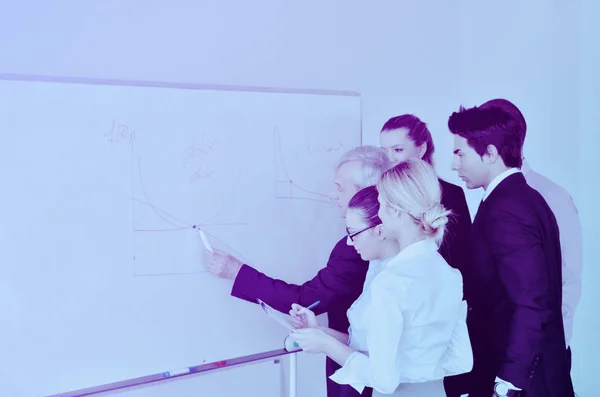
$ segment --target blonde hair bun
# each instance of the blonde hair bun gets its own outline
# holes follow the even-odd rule
[[[436,172],[431,165],[421,160],[409,160],[400,163],[383,174],[377,185],[378,190],[385,195],[389,206],[398,210],[407,212],[420,227],[425,237],[434,238],[439,242],[443,239],[445,227],[452,212],[448,210],[441,204],[441,187]]]
[[[442,239],[445,227],[445,226],[449,221],[449,217],[450,211],[446,210],[440,203],[436,203],[433,207],[425,211],[422,215],[420,220],[421,226],[422,231],[428,236],[437,239]]]

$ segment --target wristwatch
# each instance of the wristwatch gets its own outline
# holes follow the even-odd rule
[[[510,390],[507,384],[503,382],[499,382],[495,384],[494,389],[494,396],[497,397],[518,397],[521,395],[520,391],[511,389]]]

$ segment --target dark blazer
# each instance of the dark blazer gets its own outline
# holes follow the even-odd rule
[[[471,227],[471,219],[463,188],[440,179],[439,180],[440,185],[442,192],[442,198],[441,202],[444,207],[452,211],[452,213],[445,231],[443,241],[440,247],[439,252],[450,266],[462,271],[465,266],[470,256],[469,247],[469,239]]]
[[[468,264],[471,255],[469,241],[472,223],[470,213],[463,189],[458,186],[438,178],[442,192],[442,198],[441,202],[444,207],[452,211],[439,252],[444,258],[449,265],[459,270],[463,273]],[[445,391],[449,397],[458,397],[466,392],[466,375],[458,375],[444,378]]]
[[[256,303],[257,297],[281,312],[288,313],[293,303],[297,303],[305,307],[320,299],[320,303],[314,310],[315,314],[328,313],[329,328],[348,334],[349,323],[346,312],[352,304],[361,294],[368,267],[368,262],[363,261],[354,248],[347,245],[345,237],[334,246],[325,268],[321,269],[313,279],[301,285],[289,284],[283,281],[271,278],[247,265],[243,265],[235,280],[232,291],[233,296]],[[362,396],[355,389],[348,385],[339,385],[328,378],[340,367],[335,361],[326,358],[327,392],[327,397],[355,397]],[[372,388],[364,388],[362,395],[370,397],[372,393]]]
[[[472,227],[472,260],[463,275],[466,298],[469,304],[468,324],[474,357],[474,365],[470,378],[469,397],[488,397],[492,395],[496,376],[524,390],[527,397],[556,397],[573,396],[566,383],[570,376],[567,368],[565,340],[561,309],[562,296],[561,257],[558,228],[554,215],[541,195],[527,184],[523,175],[519,173],[509,176],[500,183],[480,205]]]

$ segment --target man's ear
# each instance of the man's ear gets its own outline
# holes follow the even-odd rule
[[[495,163],[500,157],[497,149],[495,145],[490,144],[486,146],[486,151],[482,157],[483,161],[489,163]]]

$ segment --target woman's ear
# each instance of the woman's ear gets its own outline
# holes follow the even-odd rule
[[[427,151],[427,143],[424,142],[424,143],[419,146],[418,149],[418,154],[420,159],[423,159],[424,156]]]
[[[377,235],[379,239],[379,241],[383,241],[387,238],[384,236],[383,229],[383,225],[379,225],[375,227],[375,232]]]

